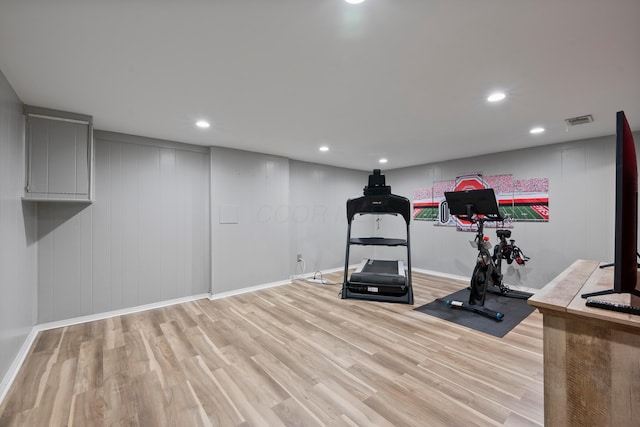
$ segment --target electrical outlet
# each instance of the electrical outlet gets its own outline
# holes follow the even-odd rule
[[[302,254],[297,254],[297,262],[301,262],[302,260]]]

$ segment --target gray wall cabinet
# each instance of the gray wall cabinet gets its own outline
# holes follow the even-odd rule
[[[24,111],[26,118],[26,152],[27,156],[26,171],[25,199],[51,201],[92,201],[91,183],[93,156],[92,117],[88,116],[29,106],[25,106]]]

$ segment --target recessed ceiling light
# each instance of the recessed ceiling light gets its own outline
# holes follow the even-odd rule
[[[530,130],[531,135],[532,134],[539,134],[544,132],[546,130],[542,127],[535,127]]]
[[[379,158],[379,163],[384,164],[388,162],[389,161],[385,158],[381,158],[380,160]]]
[[[324,152],[325,152],[329,151],[329,147],[327,146],[321,146],[320,148],[319,146],[319,151]]]
[[[506,95],[505,93],[501,92],[495,92],[491,94],[490,94],[488,98],[487,99],[488,102],[496,102],[505,99]]]
[[[200,127],[201,128],[208,128],[210,127],[210,123],[204,120],[199,120],[201,121],[196,122],[196,126]]]
[[[347,3],[352,4],[358,4],[363,2],[366,0],[345,0]]]

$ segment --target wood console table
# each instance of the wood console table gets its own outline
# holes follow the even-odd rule
[[[598,261],[578,260],[527,301],[543,314],[544,374],[544,410],[545,426],[640,426],[640,316],[584,306],[586,301],[579,295],[588,292],[613,288],[613,268],[600,269]],[[630,304],[630,295],[615,294],[595,298],[609,301]],[[638,305],[634,299],[632,305]]]

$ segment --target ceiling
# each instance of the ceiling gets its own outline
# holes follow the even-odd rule
[[[361,170],[390,169],[566,141],[615,134],[615,111],[624,110],[634,131],[640,130],[640,0],[368,0],[356,6],[337,0],[0,0],[0,68],[22,101],[26,104],[92,115],[97,129],[204,145],[224,146]],[[595,122],[568,128],[563,119],[590,113]],[[507,99],[491,105],[485,98],[494,90],[505,91]],[[213,124],[208,130],[195,127],[196,120],[207,119]],[[533,135],[528,132],[534,125],[547,128],[543,134]],[[326,154],[318,151],[322,144],[331,148]],[[389,160],[385,166],[377,162],[382,156]]]

